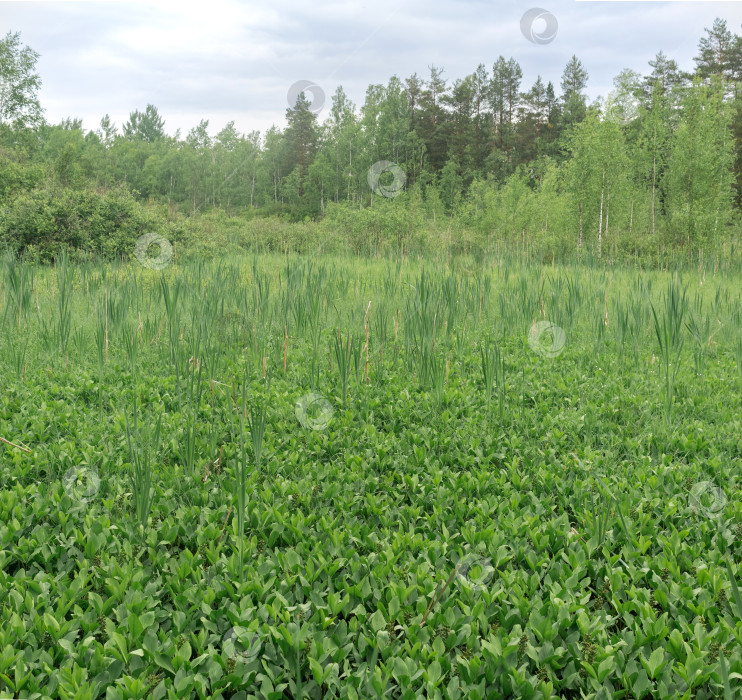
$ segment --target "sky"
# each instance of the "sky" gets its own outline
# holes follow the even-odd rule
[[[0,32],[20,31],[22,42],[40,53],[37,69],[43,81],[39,97],[48,122],[56,123],[67,117],[82,117],[84,129],[95,129],[106,112],[120,128],[132,111],[153,103],[165,120],[165,131],[184,135],[202,119],[208,119],[212,136],[231,119],[241,133],[285,126],[285,113],[291,99],[304,85],[320,121],[328,116],[332,95],[340,84],[359,109],[369,84],[387,83],[390,77],[428,76],[430,65],[442,67],[449,82],[473,72],[481,62],[490,70],[499,55],[516,58],[523,70],[522,90],[528,89],[539,75],[553,82],[558,94],[561,71],[574,53],[587,69],[589,101],[608,94],[614,77],[625,67],[647,74],[650,61],[660,49],[690,71],[700,38],[718,16],[726,20],[732,32],[742,34],[742,2],[581,0],[544,0],[534,9],[533,0],[314,0],[273,0],[261,3],[236,0],[94,0],[18,1],[0,0]]]

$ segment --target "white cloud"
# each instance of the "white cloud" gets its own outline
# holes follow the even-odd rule
[[[590,98],[608,94],[615,74],[627,67],[646,74],[648,61],[660,50],[690,70],[699,39],[717,16],[727,19],[731,31],[740,32],[742,4],[722,2],[692,3],[534,2],[554,12],[560,25],[555,40],[547,45],[533,45],[520,34],[520,18],[533,2],[470,0],[334,0],[317,4],[287,0],[275,0],[268,5],[236,0],[161,0],[154,5],[143,0],[83,2],[0,2],[0,15],[6,28],[22,31],[22,40],[42,54],[39,67],[43,82],[40,98],[50,121],[55,122],[67,116],[82,116],[86,128],[94,128],[105,112],[121,125],[131,111],[153,102],[164,116],[169,133],[179,127],[184,134],[202,118],[208,118],[213,132],[233,118],[241,130],[266,129],[273,123],[283,125],[289,87],[299,79],[314,80],[324,89],[328,108],[331,95],[340,83],[359,108],[370,83],[386,83],[391,75],[427,77],[429,65],[443,66],[448,81],[467,75],[481,62],[489,69],[500,54],[518,59],[524,71],[523,90],[528,88],[539,73],[558,88],[563,66],[574,52],[588,69]]]

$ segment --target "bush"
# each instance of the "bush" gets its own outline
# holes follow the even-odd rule
[[[0,247],[7,247],[18,253],[32,252],[40,262],[49,262],[64,248],[74,249],[80,253],[97,254],[107,259],[123,256],[128,259],[133,253],[136,240],[143,234],[152,231],[161,232],[164,222],[152,211],[138,203],[127,189],[119,188],[107,191],[39,188],[20,195],[0,209]]]

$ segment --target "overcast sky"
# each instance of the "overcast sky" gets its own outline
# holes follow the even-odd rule
[[[742,33],[742,2],[560,0],[539,2],[538,6],[552,15],[534,19],[530,41],[521,29],[521,18],[534,6],[530,0],[357,0],[322,2],[279,0],[259,3],[235,0],[156,0],[152,3],[126,0],[102,0],[41,2],[0,0],[0,30],[20,31],[22,41],[42,54],[37,67],[44,83],[39,97],[50,123],[69,117],[81,117],[85,129],[96,128],[102,115],[108,112],[119,128],[132,110],[154,103],[165,120],[166,132],[180,128],[183,134],[205,117],[212,135],[233,119],[241,132],[284,125],[290,87],[302,79],[316,85],[314,96],[320,119],[327,115],[332,93],[341,84],[357,107],[361,107],[368,84],[386,83],[391,76],[428,76],[430,64],[444,67],[447,80],[464,77],[483,62],[489,69],[500,54],[517,59],[524,71],[522,89],[529,88],[538,74],[554,83],[557,93],[563,67],[574,52],[589,72],[588,91],[591,100],[610,91],[613,77],[624,67],[647,73],[647,63],[660,49],[686,69],[692,69],[699,39],[717,16],[726,19],[732,32]]]

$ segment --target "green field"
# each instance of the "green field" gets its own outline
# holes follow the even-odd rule
[[[71,266],[62,256],[51,269],[4,258],[0,286],[0,698],[726,698],[742,697],[742,498],[742,276],[703,269],[659,273],[627,268],[528,265],[515,259],[455,260],[450,267],[422,262],[265,256],[152,268],[137,263]]]

